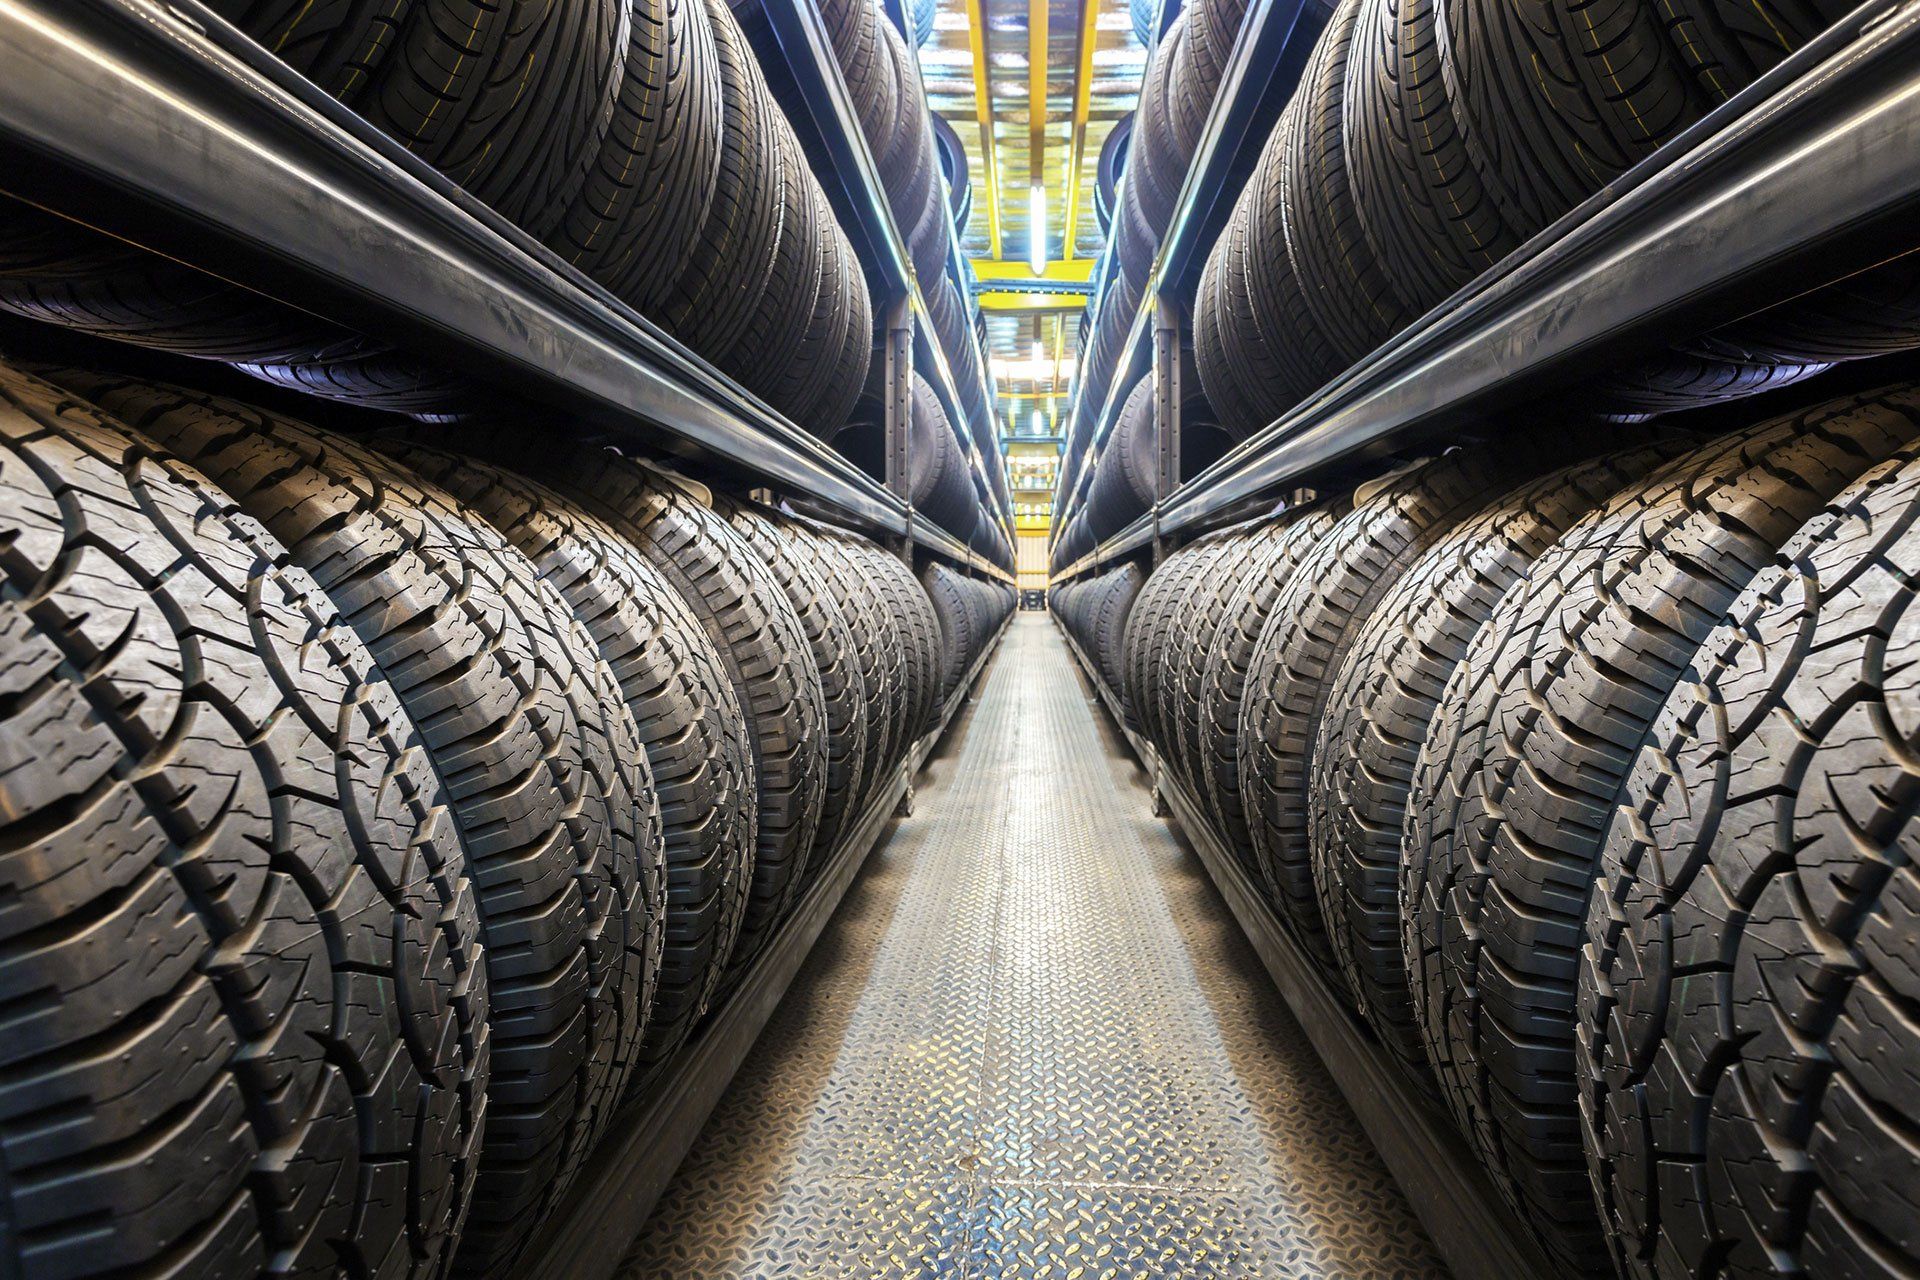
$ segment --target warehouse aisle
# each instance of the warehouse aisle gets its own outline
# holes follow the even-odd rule
[[[962,736],[931,768],[914,817],[901,823],[855,885],[621,1269],[629,1280],[775,1276],[851,1280],[910,1277],[1423,1277],[1443,1274],[1413,1217],[1194,859],[1152,814],[1134,764],[1112,740],[1051,621],[1039,614],[1018,615]]]

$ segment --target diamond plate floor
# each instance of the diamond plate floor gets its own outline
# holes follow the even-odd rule
[[[924,777],[916,811],[871,858],[621,1268],[624,1280],[991,1278],[1444,1277],[1418,1224],[1194,858],[1153,815],[1137,769],[1101,719],[1050,621],[1031,612],[1017,617],[962,735]]]

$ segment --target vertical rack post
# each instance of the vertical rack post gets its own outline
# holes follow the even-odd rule
[[[1179,304],[1162,294],[1156,297],[1153,336],[1154,417],[1156,432],[1156,466],[1154,520],[1154,562],[1163,561],[1169,549],[1159,530],[1159,514],[1162,503],[1179,484],[1182,389],[1181,354],[1184,318]]]
[[[912,496],[910,444],[913,397],[912,377],[914,324],[910,294],[904,293],[889,302],[884,341],[884,396],[885,482],[887,489],[907,503],[910,514]],[[911,564],[911,538],[903,532],[895,551]]]

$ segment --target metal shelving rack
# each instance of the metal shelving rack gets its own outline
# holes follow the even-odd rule
[[[1214,835],[1200,803],[1178,774],[1166,769],[1151,743],[1128,727],[1120,699],[1073,636],[1063,626],[1058,629],[1092,689],[1152,781],[1154,792],[1199,858],[1295,1016],[1454,1275],[1464,1280],[1511,1280],[1556,1274],[1535,1244],[1516,1228],[1517,1220],[1432,1094],[1389,1057],[1316,962],[1282,926],[1254,881]]]
[[[1056,574],[1057,583],[1141,552],[1162,539],[1199,531],[1256,501],[1345,465],[1438,437],[1535,397],[1578,370],[1646,353],[1678,334],[1701,333],[1920,247],[1920,9],[1899,0],[1871,0],[1646,161],[1547,228],[1494,268],[1191,481],[1167,492],[1144,516]],[[1253,110],[1244,94],[1271,97],[1275,87],[1230,76],[1217,99],[1194,173],[1226,174],[1215,144],[1227,121]],[[1207,244],[1192,235],[1191,177],[1152,283],[1162,291]],[[1145,304],[1130,347],[1137,368],[1152,318]],[[1235,67],[1264,32],[1250,25],[1236,48]],[[1057,500],[1056,532],[1071,513],[1078,488]],[[1119,382],[1095,425],[1109,429]]]
[[[0,171],[7,192],[239,284],[578,416],[593,431],[708,465],[1001,581],[1012,576],[911,510],[905,499],[778,414],[510,224],[470,198],[191,0],[0,0]]]
[[[806,105],[806,118],[792,120],[819,161],[815,170],[828,188],[863,261],[875,266],[881,290],[875,309],[882,312],[885,299],[905,299],[915,322],[912,361],[932,385],[969,460],[977,491],[996,513],[1007,537],[1012,538],[1010,505],[1003,504],[987,470],[1000,461],[987,457],[977,440],[992,438],[992,424],[973,423],[965,413],[951,366],[929,326],[927,304],[851,101],[818,9],[804,0],[762,0],[761,8],[799,100]],[[984,404],[992,411],[993,389],[984,353],[979,361]],[[948,270],[956,268],[957,258],[950,247]],[[950,237],[950,246],[958,243],[957,232]]]

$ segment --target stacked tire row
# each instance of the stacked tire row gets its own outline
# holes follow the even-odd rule
[[[1053,590],[1049,606],[1091,661],[1097,665],[1112,689],[1121,690],[1124,686],[1122,651],[1127,618],[1148,577],[1137,564],[1129,563],[1104,574],[1078,579]]]
[[[1915,837],[1913,602],[1920,561],[1920,386],[1895,385],[1706,439],[1636,426],[1594,444],[1462,449],[1403,468],[1357,490],[1203,536],[1164,561],[1134,596],[1110,577],[1057,589],[1055,609],[1084,639],[1106,600],[1130,599],[1118,684],[1129,713],[1318,971],[1328,974],[1390,1059],[1453,1120],[1558,1273],[1574,1277],[1907,1276],[1920,1264],[1911,1106],[1920,1072],[1912,977],[1920,965]],[[1541,430],[1539,436],[1571,441],[1597,433]]]
[[[1853,7],[1849,3],[1620,0],[1602,14],[1561,0],[1535,7],[1508,0],[1341,0],[1205,266],[1194,307],[1196,352],[1208,397],[1227,426],[1244,435],[1266,426],[1561,216],[1645,159]],[[1899,262],[1598,375],[1582,396],[1603,417],[1634,418],[1745,396],[1816,374],[1833,363],[1913,347],[1920,339],[1920,265]]]
[[[802,427],[824,438],[848,418],[874,350],[872,310],[862,269],[724,0],[403,0],[395,4],[288,5],[277,0],[212,0],[212,8],[395,141],[664,328]],[[278,385],[371,407],[435,418],[483,411],[495,397],[407,354],[34,210],[9,204],[0,224],[0,308],[66,327],[232,365]]]
[[[534,430],[462,429],[456,455],[425,429],[366,443],[215,395],[65,367],[0,368],[0,488],[7,493],[4,567],[9,910],[0,934],[8,1015],[4,1269],[19,1276],[353,1274],[430,1277],[510,1275],[624,1103],[646,1096],[662,1067],[762,948],[939,714],[955,657],[976,658],[1002,600],[941,569],[924,590],[907,565],[865,538],[706,492],[643,463]]]
[[[1058,572],[1104,541],[1118,533],[1151,508],[1158,496],[1159,442],[1154,379],[1150,373],[1135,382],[1106,441],[1094,459],[1083,500],[1055,543],[1050,564]],[[1219,425],[1192,369],[1190,356],[1183,352],[1184,371],[1181,384],[1185,392],[1180,411],[1180,478],[1192,477],[1223,456],[1240,438]]]
[[[931,602],[941,640],[937,699],[929,711],[927,723],[937,723],[947,702],[960,690],[963,680],[1018,605],[1017,592],[1007,584],[971,577],[938,562],[929,562],[920,577],[925,595]]]
[[[1184,7],[1151,54],[1133,120],[1124,140],[1125,161],[1113,199],[1110,233],[1116,241],[1104,279],[1098,281],[1079,349],[1083,353],[1074,397],[1085,409],[1074,418],[1082,431],[1091,431],[1096,410],[1106,402],[1158,251],[1246,11],[1245,0],[1199,0]],[[1086,437],[1069,441],[1068,458],[1084,454]]]
[[[1011,570],[1014,554],[993,497],[983,491],[966,448],[966,436],[954,427],[935,389],[923,376],[913,374],[907,446],[908,496],[916,511],[969,546],[990,561]],[[886,471],[886,433],[881,389],[883,366],[877,363],[869,382],[870,395],[863,399],[852,420],[834,439],[835,446],[864,469],[883,476]]]
[[[903,236],[928,309],[930,325],[949,363],[958,396],[984,457],[997,457],[996,417],[985,398],[984,384],[969,306],[949,268],[953,230],[951,198],[917,57],[874,0],[824,0],[820,5],[837,60],[886,192],[895,223]]]

